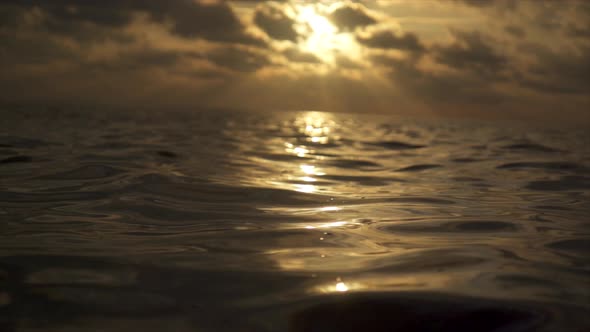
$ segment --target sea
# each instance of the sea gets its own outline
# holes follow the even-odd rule
[[[508,121],[313,112],[235,112],[223,110],[129,110],[69,108],[2,108],[0,123],[0,331],[233,331],[242,332],[527,331],[590,332],[590,131],[587,127]]]

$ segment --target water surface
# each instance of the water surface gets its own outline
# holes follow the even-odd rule
[[[375,116],[306,112],[266,115],[214,112],[152,112],[18,111],[4,110],[0,133],[0,329],[4,331],[265,331],[586,331],[590,326],[590,228],[590,136],[585,130],[543,129],[514,124],[440,120],[413,120]]]

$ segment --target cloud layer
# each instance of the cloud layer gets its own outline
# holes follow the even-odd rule
[[[69,103],[114,105],[134,107],[155,106],[200,108],[213,106],[269,109],[314,109],[332,111],[371,111],[397,113],[425,112],[474,116],[542,118],[566,116],[587,121],[590,98],[590,6],[586,1],[449,1],[343,2],[329,5],[276,2],[175,0],[171,1],[59,0],[53,1],[11,0],[0,3],[0,87],[4,92],[0,102],[17,103]]]

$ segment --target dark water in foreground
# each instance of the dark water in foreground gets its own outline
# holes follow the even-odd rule
[[[547,130],[463,122],[423,121],[303,112],[264,116],[237,114],[90,114],[56,111],[48,115],[3,111],[0,134],[0,331],[571,331],[590,331],[590,134],[583,131]]]

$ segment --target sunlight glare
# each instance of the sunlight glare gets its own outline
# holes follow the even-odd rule
[[[304,193],[313,193],[316,191],[316,187],[314,185],[304,184],[296,184],[295,187],[295,191],[301,192]]]
[[[307,39],[298,45],[301,50],[314,54],[324,62],[333,65],[336,63],[336,54],[341,53],[354,58],[358,58],[360,53],[360,49],[353,36],[349,33],[339,33],[338,29],[323,15],[327,8],[317,5],[301,5],[297,7],[297,21],[307,29]]]
[[[325,223],[313,226],[312,225],[308,225],[303,228],[310,229],[314,229],[329,228],[333,228],[347,226],[349,223],[345,221],[335,221],[337,222],[333,222]],[[335,211],[337,210],[333,210],[331,211]]]
[[[313,288],[313,292],[330,293],[343,293],[354,290],[359,290],[365,288],[365,287],[357,282],[349,283],[345,283],[339,276],[336,280],[336,284],[332,283],[325,285],[321,285]]]
[[[310,6],[302,8],[299,15],[302,21],[308,24],[314,34],[323,35],[333,35],[337,30],[329,21],[326,17],[319,15],[314,7]]]
[[[300,170],[301,168],[302,172],[308,175],[316,175],[315,170],[315,166],[311,165],[302,164],[301,166],[300,164]]]
[[[336,291],[343,292],[345,292],[349,290],[348,286],[344,283],[342,282],[338,282],[335,287]]]
[[[305,157],[306,155],[307,154],[311,152],[311,151],[304,146],[296,146],[290,143],[285,143],[285,150],[286,152],[294,154],[299,157]]]
[[[302,181],[309,182],[314,182],[318,180],[314,178],[309,176],[305,176],[300,178]]]

